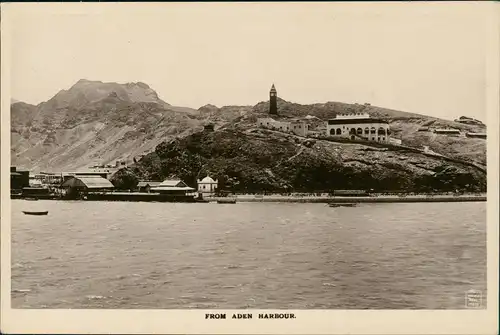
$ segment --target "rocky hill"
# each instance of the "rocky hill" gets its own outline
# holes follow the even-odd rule
[[[51,99],[36,106],[17,101],[11,105],[11,164],[34,171],[59,171],[82,168],[96,164],[112,164],[117,160],[125,160],[131,163],[134,158],[156,151],[172,141],[200,132],[207,123],[215,124],[216,133],[225,134],[245,132],[254,128],[257,118],[268,115],[269,101],[263,101],[254,106],[228,106],[220,107],[209,105],[196,109],[173,106],[162,100],[154,90],[144,83],[119,84],[85,80],[80,80],[70,88],[59,92]],[[278,110],[282,117],[307,117],[312,124],[317,126],[338,113],[351,112],[366,112],[373,116],[386,119],[390,124],[394,137],[402,139],[403,144],[420,148],[425,145],[434,151],[449,157],[484,165],[486,164],[486,141],[482,139],[450,136],[418,131],[422,126],[458,128],[464,131],[485,132],[485,124],[456,122],[372,106],[368,104],[349,104],[337,102],[329,102],[320,104],[302,105],[278,99]]]
[[[204,122],[211,118],[200,117],[200,113],[194,109],[172,106],[160,99],[155,91],[143,83],[116,84],[84,80],[80,80],[68,90],[62,90],[49,100],[36,106],[20,102],[12,103],[11,108],[11,160],[13,165],[37,171],[57,171],[83,168],[93,164],[110,164],[118,160],[132,161],[134,157],[153,151],[158,144],[170,138],[181,137],[203,129]],[[214,123],[226,122],[214,115]]]
[[[459,162],[453,162],[396,146],[368,145],[356,143],[339,143],[323,140],[302,138],[294,135],[259,129],[244,130],[238,127],[229,127],[214,132],[204,131],[158,145],[154,153],[149,154],[133,166],[119,171],[114,175],[113,180],[116,186],[123,188],[131,187],[140,179],[161,180],[166,177],[179,177],[192,186],[196,186],[196,180],[207,175],[219,179],[221,188],[233,192],[295,192],[328,191],[334,189],[373,189],[383,191],[403,190],[408,191],[447,191],[451,190],[484,191],[486,187],[486,175],[482,170]]]

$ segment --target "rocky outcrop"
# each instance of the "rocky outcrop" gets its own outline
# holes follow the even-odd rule
[[[296,136],[263,130],[245,131],[232,128],[213,132],[199,132],[180,139],[161,143],[152,154],[147,155],[134,166],[126,170],[119,171],[114,177],[114,181],[117,186],[123,185],[121,180],[127,178],[160,180],[167,177],[178,177],[195,187],[196,180],[207,175],[219,180],[221,188],[233,192],[285,192],[292,191],[307,192],[328,191],[334,189],[372,189],[380,191],[449,191],[453,190],[484,191],[486,187],[486,176],[484,172],[472,166],[448,161],[411,150],[376,147],[359,144],[337,143],[318,139],[314,140],[301,138]]]

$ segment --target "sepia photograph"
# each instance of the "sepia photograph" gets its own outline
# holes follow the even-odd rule
[[[308,333],[425,333],[460,333],[495,334],[498,330],[498,50],[498,16],[492,15],[492,3],[215,3],[2,4],[2,332],[77,333],[133,332]]]

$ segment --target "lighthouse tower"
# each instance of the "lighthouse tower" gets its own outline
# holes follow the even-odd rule
[[[277,115],[278,114],[277,107],[277,92],[275,87],[274,84],[273,84],[270,91],[270,101],[269,114],[273,115]]]

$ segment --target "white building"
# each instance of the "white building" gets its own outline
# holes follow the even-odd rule
[[[290,130],[295,134],[301,136],[306,137],[308,133],[309,126],[306,122],[299,120],[292,120],[290,123]]]
[[[302,120],[294,119],[287,121],[281,121],[275,120],[271,118],[259,118],[257,121],[258,126],[269,129],[284,132],[290,132],[300,136],[306,136],[308,131],[308,124]]]
[[[402,141],[401,139],[397,139],[395,138],[389,137],[389,143],[391,144],[398,145],[402,145]]]
[[[207,176],[201,180],[197,180],[198,188],[198,193],[202,193],[204,195],[212,195],[216,190],[218,186],[218,182],[217,180],[213,180],[211,177]]]
[[[380,119],[371,118],[367,113],[355,113],[353,114],[339,114],[333,119],[327,120],[326,133],[327,136],[331,136],[347,138],[352,140],[361,139],[386,143],[389,142],[391,132],[389,126],[388,122]]]

